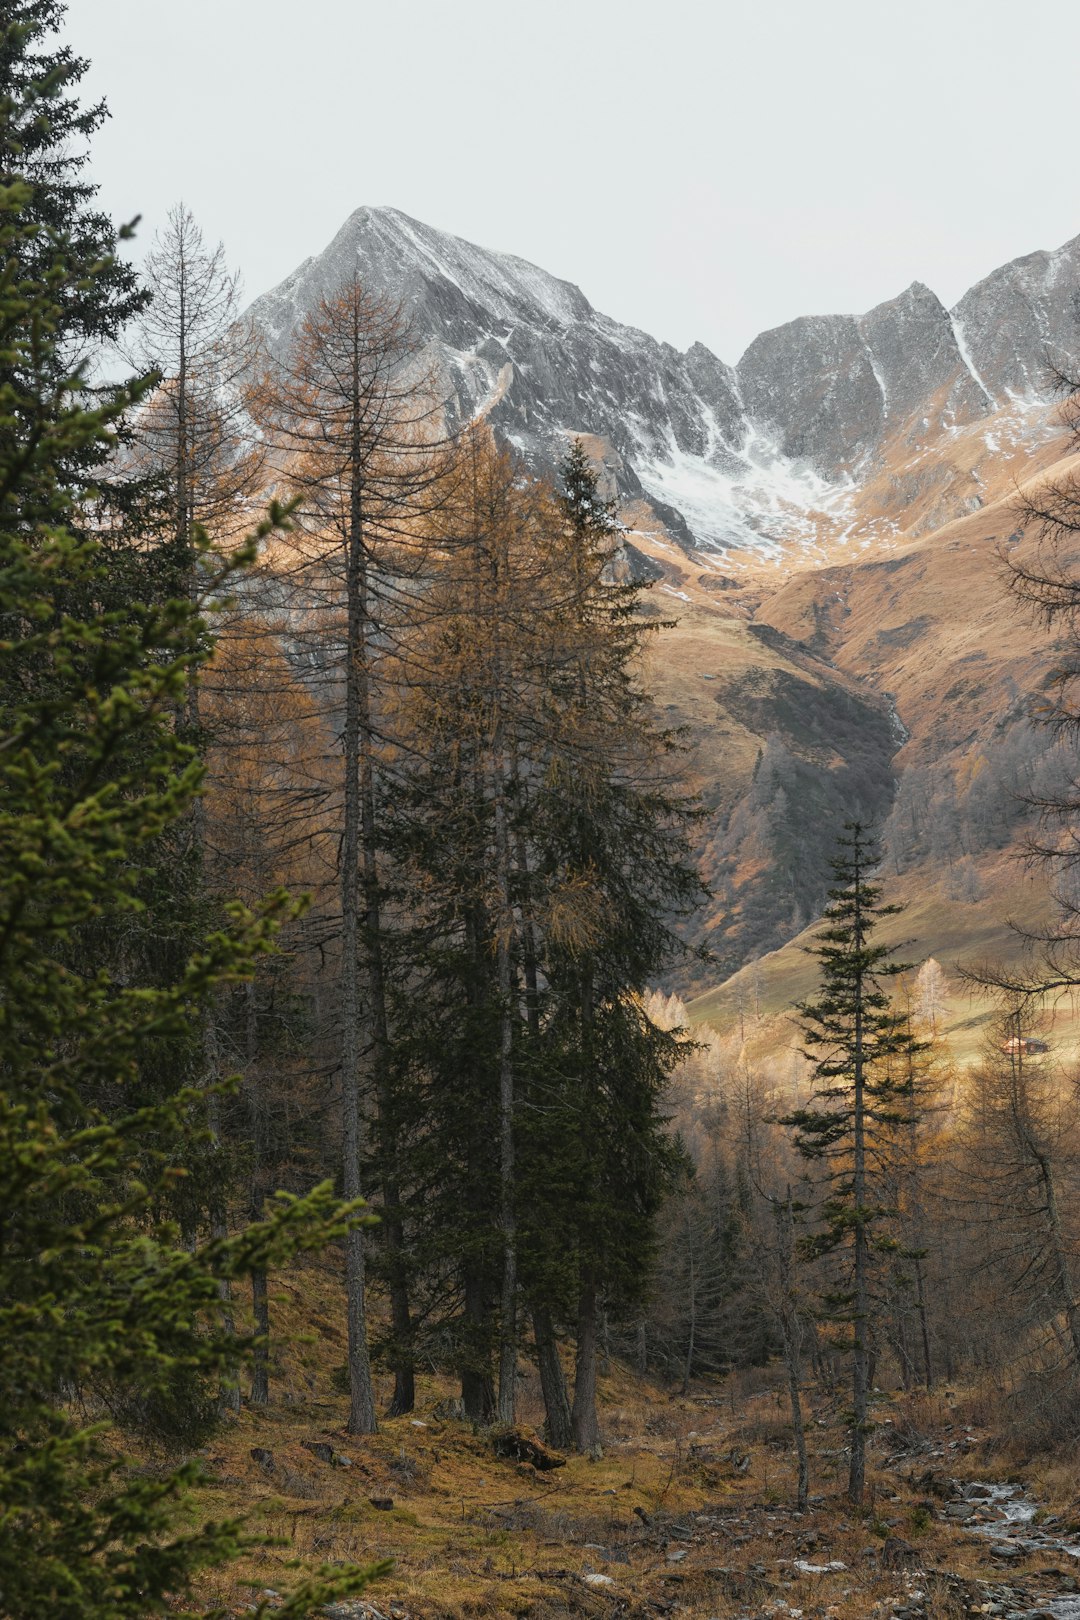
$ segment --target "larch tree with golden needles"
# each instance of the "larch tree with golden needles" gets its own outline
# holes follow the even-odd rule
[[[417,1178],[430,1189],[420,1220],[419,1247],[435,1265],[452,1267],[460,1310],[452,1338],[467,1416],[513,1422],[519,1342],[517,1252],[519,1078],[530,1028],[522,1016],[524,942],[532,930],[531,901],[521,886],[521,840],[526,815],[527,777],[543,726],[545,649],[551,636],[557,584],[545,551],[551,503],[480,424],[463,436],[434,529],[426,618],[415,623],[401,650],[409,670],[400,713],[405,750],[394,841],[413,924],[410,969],[415,1000],[422,984],[423,1012],[408,1010],[410,1030],[401,1050],[414,1076],[414,1119],[426,1118],[417,1149]]]
[[[322,1147],[317,1065],[312,1063],[310,963],[325,931],[329,894],[335,878],[335,838],[326,807],[336,802],[327,773],[331,744],[326,719],[287,652],[287,626],[249,610],[217,645],[203,696],[208,739],[204,861],[207,884],[215,894],[228,889],[246,903],[279,886],[308,897],[308,907],[286,921],[281,949],[240,986],[219,998],[215,1008],[221,1043],[243,1075],[241,1088],[222,1106],[223,1133],[242,1171],[242,1191],[251,1220],[262,1218],[268,1196],[279,1186],[300,1192],[317,1176]],[[270,1301],[266,1268],[258,1266],[251,1273],[252,1306],[257,1336],[253,1351],[249,1404],[260,1407],[270,1400]]]
[[[379,668],[389,627],[412,594],[410,548],[417,518],[437,479],[437,417],[405,318],[397,305],[354,279],[320,302],[303,324],[285,361],[269,372],[258,409],[275,439],[287,484],[303,503],[291,571],[293,588],[308,601],[308,623],[316,628],[315,658],[339,676],[341,740],[340,947],[340,1057],[343,1181],[346,1197],[359,1194],[364,1143],[364,1097],[373,1090],[384,1127],[392,1118],[389,1078],[382,879],[380,875]],[[410,1411],[414,1400],[410,1312],[394,1145],[383,1141],[380,1215],[393,1321],[391,1355],[396,1379],[391,1413]],[[356,1229],[346,1240],[350,1405],[349,1432],[374,1432],[376,1419],[368,1342],[364,1235]]]
[[[638,681],[643,624],[635,619],[636,588],[613,583],[614,525],[582,457],[580,494],[564,497],[528,476],[481,426],[466,436],[433,567],[430,620],[418,631],[408,703],[410,760],[397,810],[397,849],[414,925],[411,1055],[419,1136],[417,1170],[426,1195],[419,1242],[431,1266],[453,1276],[458,1313],[449,1326],[467,1416],[512,1422],[522,1300],[532,1315],[551,1440],[591,1450],[597,1447],[596,1370],[603,1302],[632,1298],[647,1274],[654,1218],[670,1160],[659,1103],[680,1043],[647,1018],[642,993],[674,945],[661,911],[676,911],[698,891],[683,840],[686,805],[662,764],[670,740],[653,724]],[[570,1404],[556,1341],[568,1331],[577,1338],[574,1403]]]

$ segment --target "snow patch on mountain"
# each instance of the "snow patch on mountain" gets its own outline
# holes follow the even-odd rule
[[[685,546],[778,560],[792,555],[821,556],[823,545],[866,544],[895,536],[913,481],[887,474],[893,513],[876,507],[870,521],[859,515],[858,496],[896,451],[910,471],[939,439],[986,428],[985,448],[1046,432],[1046,354],[1064,355],[1077,345],[1072,298],[1080,280],[1080,237],[1051,254],[1034,253],[992,272],[949,312],[921,282],[863,316],[807,316],[759,336],[733,368],[698,343],[684,353],[595,310],[579,288],[514,255],[487,250],[388,208],[363,207],[352,213],[323,253],[309,258],[250,309],[272,353],[283,355],[304,317],[357,272],[372,288],[400,301],[420,339],[453,423],[481,414],[539,471],[553,467],[573,433],[584,433],[610,446],[605,471],[621,501],[652,499],[667,530]],[[958,512],[970,505],[972,473],[954,469]]]

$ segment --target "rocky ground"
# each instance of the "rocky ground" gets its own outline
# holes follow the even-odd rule
[[[1038,1473],[1016,1469],[989,1431],[964,1423],[962,1397],[879,1395],[866,1506],[855,1512],[843,1494],[846,1465],[841,1401],[815,1400],[811,1432],[813,1493],[805,1513],[794,1507],[794,1462],[783,1397],[771,1372],[742,1374],[683,1399],[612,1366],[603,1390],[606,1443],[602,1459],[568,1458],[563,1466],[470,1428],[456,1417],[445,1388],[433,1380],[414,1415],[384,1423],[378,1436],[360,1440],[343,1433],[345,1400],[331,1392],[300,1394],[261,1414],[245,1411],[204,1460],[211,1478],[198,1506],[209,1515],[245,1512],[252,1530],[278,1544],[253,1548],[225,1585],[205,1592],[236,1616],[274,1607],[297,1576],[319,1565],[390,1558],[394,1566],[360,1598],[331,1609],[332,1620],[480,1620],[486,1616],[536,1616],[538,1620],[878,1620],[961,1620],[984,1614],[1007,1620],[1080,1620],[1080,1484],[1068,1468],[1057,1467],[1055,1500],[1040,1501]],[[538,1392],[527,1378],[521,1398],[527,1428],[540,1418]]]

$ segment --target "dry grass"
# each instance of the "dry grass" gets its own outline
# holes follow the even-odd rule
[[[854,1513],[843,1498],[847,1464],[837,1410],[819,1403],[811,1424],[814,1502],[806,1516],[794,1514],[794,1457],[774,1369],[756,1369],[680,1398],[614,1364],[601,1384],[606,1452],[599,1462],[572,1456],[564,1468],[545,1474],[495,1456],[487,1435],[434,1415],[452,1387],[440,1377],[423,1377],[415,1415],[383,1422],[378,1435],[358,1439],[345,1434],[346,1401],[333,1388],[342,1345],[332,1274],[314,1265],[289,1277],[278,1290],[277,1324],[295,1332],[308,1320],[304,1303],[318,1296],[319,1327],[279,1358],[274,1405],[262,1412],[245,1408],[204,1456],[209,1475],[192,1511],[206,1518],[243,1513],[253,1534],[277,1544],[252,1547],[232,1570],[209,1581],[201,1596],[240,1614],[265,1589],[283,1591],[302,1573],[324,1564],[391,1558],[395,1567],[370,1594],[381,1614],[417,1620],[483,1620],[535,1615],[540,1620],[609,1620],[614,1615],[717,1620],[793,1608],[826,1620],[865,1620],[877,1604],[902,1598],[913,1578],[880,1563],[885,1533],[914,1541],[924,1562],[969,1576],[990,1575],[988,1547],[937,1516],[927,1519],[924,1468],[983,1478],[994,1470],[980,1449],[948,1453],[948,1436],[970,1421],[961,1401],[939,1397],[886,1398],[880,1408],[866,1511]],[[1036,1490],[1060,1504],[1069,1496],[1067,1473],[1055,1465],[1037,1476]],[[951,1620],[955,1593],[944,1585],[929,1599],[934,1620]],[[301,1442],[327,1440],[350,1465],[322,1463]],[[527,1377],[521,1400],[526,1419],[539,1419],[538,1381]],[[839,1559],[846,1568],[821,1574],[797,1570],[795,1559],[822,1564]],[[909,1457],[920,1448],[945,1450],[946,1462]],[[272,1452],[269,1472],[250,1456],[253,1446]],[[611,1584],[590,1585],[589,1574],[607,1576]],[[372,1499],[392,1499],[390,1510],[373,1506]]]

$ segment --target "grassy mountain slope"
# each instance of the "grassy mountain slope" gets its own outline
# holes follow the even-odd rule
[[[1053,642],[1018,609],[1007,588],[1005,558],[1032,562],[1039,536],[1025,530],[1017,495],[1080,470],[1080,457],[1054,455],[1064,444],[1060,435],[1029,458],[1026,484],[1015,482],[1016,457],[1003,457],[997,468],[995,499],[931,532],[784,577],[737,578],[647,532],[634,539],[663,572],[652,599],[655,611],[671,604],[679,622],[658,638],[651,679],[669,715],[689,728],[694,772],[714,818],[705,842],[706,873],[716,892],[703,930],[718,959],[714,985],[693,1000],[693,1017],[726,1021],[756,983],[770,1017],[807,990],[813,973],[797,941],[821,904],[828,851],[842,820],[855,815],[883,826],[893,886],[913,903],[901,927],[919,960],[931,953],[943,961],[1017,957],[1022,947],[1007,918],[1035,927],[1049,912],[1045,885],[1025,877],[1015,857],[1032,823],[1021,799],[1065,768],[1032,718],[1055,657]],[[957,1006],[955,1032],[970,1028],[970,1013]],[[775,781],[761,779],[776,764]]]

